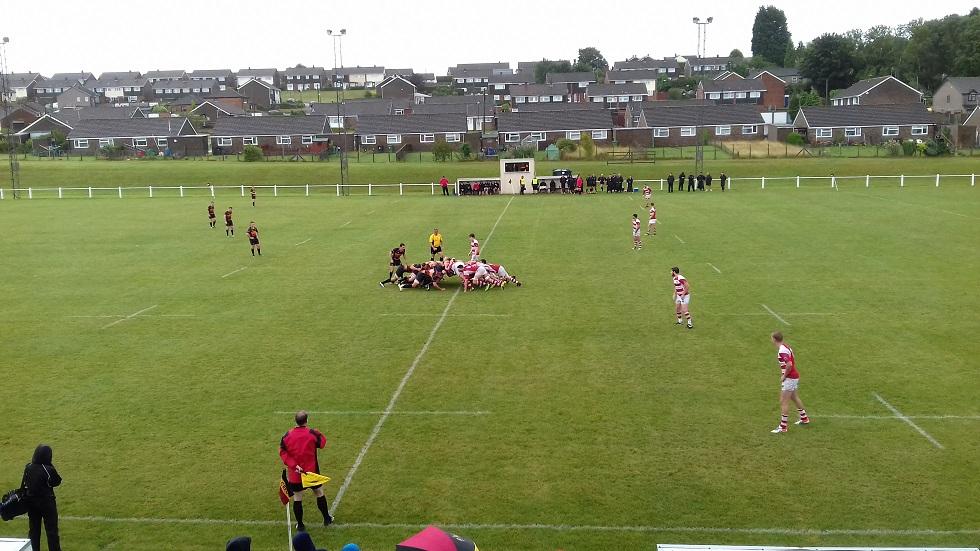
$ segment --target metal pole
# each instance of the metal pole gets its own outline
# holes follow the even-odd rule
[[[9,117],[10,111],[10,100],[9,96],[12,92],[10,91],[8,77],[7,78],[8,70],[6,60],[6,44],[10,42],[8,37],[3,37],[0,40],[0,101],[3,107],[3,115],[5,119]],[[7,124],[4,130],[5,140],[8,146],[8,159],[10,174],[11,193],[14,199],[18,198],[19,178],[19,168],[16,156],[16,150],[14,146],[12,130],[11,126]]]

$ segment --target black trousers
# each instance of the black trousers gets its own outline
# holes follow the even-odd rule
[[[687,191],[690,192],[696,191],[695,190],[695,184],[693,180],[689,180],[688,183]]]
[[[448,196],[450,195],[449,191],[448,186],[444,186],[443,185],[442,190],[444,196]]]
[[[56,502],[54,498],[31,498],[28,503],[29,537],[33,550],[41,551],[40,543],[42,520],[44,525],[49,551],[61,551]]]
[[[674,186],[673,181],[668,181],[668,193],[672,193],[673,192],[673,188]]]

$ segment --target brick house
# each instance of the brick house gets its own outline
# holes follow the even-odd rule
[[[513,103],[513,99],[510,91],[512,87],[534,83],[534,75],[519,74],[512,74],[490,75],[487,82],[488,96],[492,91],[492,99],[496,102],[508,102]]]
[[[92,89],[101,96],[103,103],[135,103],[149,99],[151,92],[149,80],[138,72],[105,72],[92,85]]]
[[[66,109],[84,107],[91,107],[100,103],[100,95],[94,91],[80,85],[76,85],[65,90],[57,96],[55,104],[60,109]]]
[[[390,147],[392,151],[404,149],[411,151],[430,151],[437,141],[444,141],[452,146],[458,146],[465,141],[475,148],[479,148],[479,136],[474,134],[467,134],[466,118],[464,114],[448,113],[446,114],[416,114],[401,116],[395,115],[363,116],[358,118],[355,134],[355,144],[366,150],[385,150]]]
[[[5,129],[9,127],[15,133],[26,127],[38,119],[45,114],[45,107],[35,102],[26,102],[24,103],[10,104],[8,113],[5,117],[2,110],[0,110],[0,129]]]
[[[37,85],[35,89],[36,98],[39,103],[46,104],[51,104],[56,103],[59,95],[70,88],[77,86],[88,87],[96,81],[95,77],[92,73],[84,72],[78,73],[57,73]]]
[[[807,142],[812,144],[853,143],[876,145],[892,140],[925,139],[932,137],[936,130],[935,118],[922,103],[918,103],[891,105],[855,105],[835,107],[803,107],[792,124],[797,132],[805,136]]]
[[[84,119],[74,123],[68,137],[72,153],[76,155],[97,155],[103,147],[123,147],[126,154],[137,155],[141,152],[151,155],[168,150],[177,156],[202,155],[206,153],[206,139],[200,135],[188,119],[181,117],[163,117],[157,118],[89,119]]]
[[[648,96],[646,86],[638,83],[626,84],[618,84],[598,83],[589,85],[586,94],[588,102],[603,104],[610,108],[617,108],[624,107],[631,102],[638,102],[645,101]]]
[[[980,77],[948,77],[933,95],[933,108],[934,112],[960,115],[968,115],[978,106],[980,95]]]
[[[597,78],[593,72],[572,72],[568,73],[550,73],[546,74],[546,84],[559,85],[564,85],[567,89],[569,101],[576,102],[585,102],[587,94],[588,87],[593,84],[597,83]]]
[[[399,75],[393,75],[384,79],[381,83],[377,85],[377,90],[380,97],[384,99],[393,99],[397,98],[414,100],[416,92],[416,86],[406,78]]]
[[[326,116],[310,115],[304,116],[232,117],[219,117],[215,121],[211,137],[211,150],[214,155],[232,155],[242,152],[245,147],[251,145],[258,146],[267,155],[318,154],[324,151],[327,146],[325,138],[329,133]]]
[[[251,110],[268,110],[281,103],[281,92],[279,88],[266,82],[265,80],[253,78],[250,78],[239,85],[238,91],[244,98],[244,102],[249,106]]]
[[[707,137],[709,141],[760,140],[764,139],[764,120],[755,105],[735,104],[716,105],[708,103],[657,105],[661,102],[652,102],[646,106],[631,111],[639,118],[633,118],[630,122],[631,127],[649,129],[650,144],[638,141],[637,145],[674,147],[696,145],[700,134]]]
[[[187,95],[192,94],[198,96],[206,96],[219,89],[217,81],[213,80],[170,80],[162,79],[150,84],[150,92],[153,99],[160,101],[172,101]]]
[[[553,102],[560,103],[569,101],[569,93],[566,84],[525,84],[511,86],[509,92],[512,99],[511,106],[519,106],[525,103],[544,103]]]
[[[67,136],[72,129],[73,122],[69,121],[67,117],[60,113],[58,114],[44,114],[36,120],[19,131],[15,134],[20,140],[25,141],[28,139],[42,139],[50,136],[53,131],[59,131]]]
[[[767,111],[771,109],[784,109],[786,105],[785,82],[770,73],[765,72],[755,79],[745,79],[737,76],[715,80],[700,80],[696,93],[697,99],[706,100],[712,100],[720,104],[754,105],[761,111]]]
[[[541,150],[561,139],[579,141],[583,135],[588,134],[597,145],[604,146],[614,141],[614,127],[612,115],[608,109],[560,109],[554,111],[541,111],[500,113],[497,118],[500,145],[511,147],[522,145],[532,145]]]
[[[270,86],[281,90],[283,86],[281,73],[276,68],[262,68],[256,69],[249,68],[245,69],[240,69],[236,75],[239,89],[247,82],[252,79],[261,81]]]
[[[35,101],[37,97],[36,89],[39,83],[46,79],[38,73],[8,73],[6,76],[8,92],[8,101],[27,100]]]
[[[873,106],[878,105],[913,104],[922,103],[923,93],[892,76],[884,76],[859,81],[850,87],[840,92],[830,100],[833,106],[865,105]]]
[[[285,84],[285,90],[290,91],[316,90],[329,88],[328,75],[324,68],[315,66],[311,67],[307,67],[299,63],[296,67],[288,68],[282,72],[282,77]]]
[[[220,69],[210,70],[197,70],[193,71],[187,75],[188,79],[195,81],[212,80],[217,81],[219,90],[233,89],[237,89],[237,77],[235,73],[228,69]]]
[[[648,95],[652,96],[656,93],[657,81],[662,75],[655,69],[634,69],[636,70],[618,71],[608,71],[606,74],[606,82],[613,84],[628,84],[633,83],[645,85]]]

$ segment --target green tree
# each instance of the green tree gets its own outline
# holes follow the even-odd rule
[[[822,104],[821,98],[817,92],[811,90],[798,92],[791,95],[788,109],[789,115],[791,120],[795,119],[800,108],[803,107],[818,106]]]
[[[907,72],[903,66],[904,56],[908,43],[908,39],[900,36],[891,27],[880,25],[867,30],[864,34],[858,50],[861,68],[860,77],[865,78],[887,75],[906,76]]]
[[[760,6],[754,21],[752,35],[752,47],[753,57],[760,57],[772,64],[779,65],[783,63],[787,50],[792,44],[791,34],[788,29],[786,16],[782,10],[772,6]]]
[[[442,162],[450,160],[455,151],[453,147],[448,144],[445,140],[440,139],[435,142],[432,151],[434,160]]]
[[[736,48],[732,50],[729,54],[729,58],[733,60],[742,60],[744,59],[744,55],[741,51],[741,50]]]
[[[594,142],[591,136],[587,133],[582,133],[579,144],[584,154],[585,158],[591,160],[595,156],[596,147]]]
[[[553,61],[553,60],[542,59],[535,67],[535,82],[539,84],[545,83],[547,74],[552,73],[565,73],[572,72],[573,70],[572,64],[566,60]]]
[[[855,82],[857,73],[856,45],[847,37],[837,34],[824,34],[813,41],[807,50],[800,64],[800,72],[803,77],[808,78],[816,89],[826,91],[848,87]]]
[[[801,61],[806,50],[806,48],[802,41],[797,44],[795,48],[791,43],[788,45],[782,66],[785,67],[797,67]]]
[[[257,146],[253,145],[249,145],[244,147],[243,154],[243,160],[247,162],[253,162],[260,161],[264,160],[263,150]]]
[[[597,48],[593,47],[587,47],[578,50],[578,57],[574,67],[575,71],[590,71],[598,75],[604,73],[608,68],[608,62]]]

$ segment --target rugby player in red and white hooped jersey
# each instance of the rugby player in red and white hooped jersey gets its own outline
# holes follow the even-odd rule
[[[656,229],[657,219],[656,206],[652,201],[649,205],[649,215],[648,228],[646,234],[649,235],[656,235]]]
[[[632,225],[633,243],[633,250],[638,250],[642,249],[642,244],[640,231],[641,225],[637,214],[634,213],[631,224]]]
[[[470,261],[475,262],[479,259],[480,255],[480,246],[479,241],[475,237],[474,233],[469,234],[470,242]]]
[[[798,408],[799,419],[795,424],[800,425],[807,425],[811,422],[798,395],[799,374],[796,365],[794,352],[790,346],[784,342],[782,333],[777,331],[771,334],[771,340],[777,349],[777,359],[781,372],[781,386],[780,399],[781,417],[779,425],[770,432],[775,434],[788,432],[788,417],[790,401],[794,402]]]
[[[690,291],[690,287],[688,282],[684,276],[680,274],[679,268],[675,266],[671,270],[674,288],[674,292],[673,296],[676,307],[677,325],[682,325],[682,315],[686,317],[688,329],[693,329],[693,322],[689,311]]]
[[[523,284],[514,276],[512,276],[507,272],[506,268],[499,264],[487,263],[485,259],[481,259],[481,262],[486,265],[489,272],[504,281],[513,283],[519,287]]]

